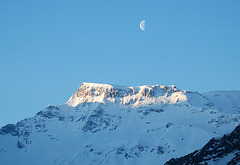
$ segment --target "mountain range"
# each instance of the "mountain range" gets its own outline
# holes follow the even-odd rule
[[[70,165],[123,164],[170,164],[178,161],[187,164],[194,164],[193,160],[200,160],[200,158],[195,158],[200,151],[217,150],[223,146],[215,147],[210,145],[217,145],[216,139],[220,139],[224,137],[228,137],[235,128],[239,130],[238,126],[240,121],[240,91],[217,91],[202,93],[185,90],[180,90],[175,86],[152,85],[136,86],[130,87],[104,84],[90,83],[83,83],[66,103],[61,105],[49,105],[34,116],[20,121],[15,124],[8,124],[0,129],[0,161],[2,165],[28,164],[40,165],[44,164],[48,165]],[[203,155],[200,163],[214,164],[218,164],[223,156],[237,154],[237,149],[227,150],[225,154],[215,154],[221,157],[213,156],[206,160]],[[230,161],[236,157],[233,156],[226,160]],[[239,142],[233,139],[232,144]],[[218,161],[209,161],[214,159]]]

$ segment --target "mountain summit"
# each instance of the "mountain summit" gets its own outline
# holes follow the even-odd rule
[[[147,102],[150,103],[158,103],[162,102],[167,103],[167,102],[171,103],[175,103],[178,101],[186,101],[186,96],[182,93],[186,93],[186,91],[181,91],[176,88],[177,87],[173,85],[169,86],[155,85],[134,86],[130,87],[124,86],[115,86],[106,84],[88,83],[83,83],[74,94],[68,101],[67,104],[71,106],[76,106],[79,104],[86,102],[92,102],[105,103],[110,102],[119,104],[123,105],[127,105],[138,106]]]
[[[163,164],[172,158],[180,157],[199,149],[205,145],[211,138],[218,137],[233,130],[240,122],[240,91],[222,92],[209,92],[202,94],[195,92],[178,89],[174,86],[149,85],[130,87],[91,83],[83,83],[65,104],[61,105],[49,105],[43,110],[39,112],[33,117],[24,119],[15,124],[8,124],[0,129],[0,160],[2,165],[21,164],[51,164],[55,165],[102,164]]]

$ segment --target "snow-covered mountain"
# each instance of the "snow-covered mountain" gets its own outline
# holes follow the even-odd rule
[[[209,92],[204,94],[178,89],[174,86],[148,85],[135,87],[115,86],[105,84],[87,83],[83,83],[66,104],[60,105],[50,105],[43,110],[37,113],[34,117],[25,119],[15,124],[8,124],[0,129],[0,161],[2,165],[21,164],[40,164],[65,165],[69,164],[73,165],[86,164],[163,164],[172,158],[183,156],[194,151],[201,148],[213,137],[219,137],[228,132],[230,132],[239,124],[240,120],[239,108],[240,106],[240,91],[222,92]]]

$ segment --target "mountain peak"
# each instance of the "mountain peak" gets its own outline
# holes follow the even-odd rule
[[[39,112],[33,117],[22,120],[15,124],[8,124],[0,129],[0,160],[6,164],[17,164],[20,162],[39,165],[44,164],[87,164],[95,165],[100,164],[104,165],[113,164],[162,164],[172,158],[180,157],[199,149],[212,138],[220,136],[236,127],[240,122],[240,109],[238,112],[240,93],[212,92],[205,94],[183,90],[179,90],[174,86],[148,85],[128,87],[104,84],[88,83],[82,83],[81,85],[65,105],[50,105],[45,109]],[[199,153],[206,153],[206,155],[198,154],[205,160],[205,156],[208,160],[208,152],[212,153],[210,158],[216,158],[216,153],[221,156],[226,150],[228,158],[233,156],[235,150],[228,151],[235,143],[239,143],[239,138],[226,138],[226,143],[214,143],[207,150],[201,149]],[[236,157],[239,158],[240,151]],[[216,163],[219,164],[228,164],[226,163]]]
[[[67,104],[71,106],[76,106],[79,104],[86,102],[95,102],[104,103],[108,102],[117,103],[124,105],[126,105],[130,104],[136,106],[143,103],[150,103],[162,101],[164,102],[168,102],[168,101],[172,102],[173,101],[166,98],[170,96],[174,93],[182,93],[182,91],[178,90],[175,85],[166,86],[158,85],[153,85],[133,86],[129,86],[131,87],[125,86],[113,85],[105,84],[91,83],[83,82],[81,86],[78,89],[71,97],[68,101]]]
[[[100,88],[98,87],[105,88],[113,88],[113,85],[107,84],[93,83],[85,82],[84,81],[80,87],[83,86],[91,88]]]

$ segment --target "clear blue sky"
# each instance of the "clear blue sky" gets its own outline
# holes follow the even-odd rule
[[[156,84],[167,85],[174,84],[180,89],[192,90],[203,92],[211,90],[231,90],[240,89],[240,0],[227,0],[196,0],[192,1],[178,0],[167,1],[153,0],[101,0],[51,1],[1,0],[0,5],[0,121],[0,126],[9,123],[15,123],[21,119],[32,116],[40,110],[45,108],[49,104],[64,104],[68,99],[83,82],[92,82],[122,85],[133,85]],[[139,24],[144,18],[146,22],[146,31],[140,31]]]

